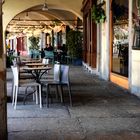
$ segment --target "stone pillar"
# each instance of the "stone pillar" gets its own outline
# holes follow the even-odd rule
[[[99,26],[101,31],[99,40],[101,43],[101,60],[100,73],[101,77],[106,80],[109,80],[110,76],[109,78],[110,74],[110,57],[111,59],[110,50],[110,38],[111,40],[110,33],[110,19],[111,21],[110,16],[110,1],[108,0],[106,0],[106,22],[102,24]]]
[[[6,63],[5,56],[6,56],[4,52],[3,45],[3,39],[2,24],[2,0],[0,0],[0,140],[6,140],[7,138],[7,110],[6,101],[7,103],[6,96],[7,98],[6,93],[6,70],[5,61]]]
[[[136,96],[140,97],[140,80],[139,82],[140,76],[140,64],[139,66],[140,62],[140,50],[138,49],[134,49],[134,48],[132,49],[133,44],[134,46],[133,41],[134,32],[133,21],[133,15],[132,17],[133,12],[137,12],[134,14],[138,15],[140,13],[136,10],[132,8],[136,5],[132,5],[135,4],[136,0],[135,1],[131,0],[129,0],[129,77],[128,75],[129,79],[129,86],[131,93],[136,95]]]
[[[43,32],[40,34],[41,38],[41,46],[40,44],[41,48],[45,48],[46,46],[46,33]]]
[[[129,58],[129,67],[128,71],[129,71],[128,75],[129,79],[128,78],[129,82],[129,88],[131,91],[132,92],[133,92],[132,87],[132,82],[131,84],[132,80],[132,53],[133,39],[132,34],[133,36],[133,28],[132,30],[133,26],[133,21],[132,17],[133,9],[132,8],[133,4],[133,0],[129,0],[129,21],[128,19],[129,23],[129,53],[128,51],[129,55],[128,54]]]

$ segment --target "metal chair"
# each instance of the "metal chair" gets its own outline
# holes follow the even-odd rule
[[[54,52],[52,51],[46,51],[45,49],[44,54],[45,52],[45,58],[50,60],[50,64],[51,62],[53,65],[54,61]]]
[[[48,96],[50,93],[50,91],[49,86],[54,85],[57,87],[57,93],[58,91],[58,86],[60,86],[61,90],[60,99],[61,97],[61,102],[65,101],[63,99],[63,86],[67,86],[68,88],[69,95],[70,101],[70,106],[72,106],[72,103],[71,90],[69,78],[69,66],[67,65],[54,64],[54,79],[50,81],[43,82],[42,85],[46,87],[46,93],[47,107],[49,107],[49,103]]]
[[[49,64],[49,59],[43,58],[42,61],[43,64]]]
[[[18,92],[19,87],[36,87],[36,93],[35,91],[36,100],[36,104],[38,104],[38,95],[37,91],[39,90],[39,96],[40,104],[40,108],[42,108],[42,103],[41,90],[41,86],[38,82],[37,84],[34,80],[20,80],[19,75],[19,68],[16,66],[11,66],[11,67],[13,74],[13,79],[14,77],[13,84],[13,92],[12,105],[14,105],[14,109],[16,109],[17,104],[17,100]],[[38,86],[38,90],[37,88]]]

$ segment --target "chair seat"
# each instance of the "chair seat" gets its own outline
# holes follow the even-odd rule
[[[11,66],[13,74],[13,92],[12,105],[14,105],[14,109],[16,109],[17,101],[17,99],[19,87],[27,87],[25,92],[27,93],[28,86],[29,87],[33,87],[33,86],[37,88],[38,86],[38,90],[34,90],[36,91],[32,93],[34,94],[35,92],[36,104],[38,104],[38,95],[39,93],[40,104],[40,108],[42,108],[42,103],[41,90],[41,86],[38,82],[37,84],[36,81],[32,79],[25,79],[27,80],[20,79],[19,67],[15,66]],[[28,76],[27,74],[26,76]]]

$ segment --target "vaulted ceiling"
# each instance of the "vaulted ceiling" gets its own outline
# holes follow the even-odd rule
[[[81,11],[82,0],[78,0],[74,1],[74,0],[69,1],[65,0],[47,0],[46,3],[48,8],[48,10],[42,10],[43,5],[45,2],[44,0],[25,0],[21,1],[17,0],[6,0],[3,5],[3,29],[9,31],[14,32],[18,32],[22,31],[26,28],[40,28],[40,29],[45,27],[46,28],[50,28],[55,25],[59,24],[60,25],[68,25],[72,28],[76,28],[74,27],[78,25],[77,24],[80,26],[82,22],[81,23],[82,17]]]

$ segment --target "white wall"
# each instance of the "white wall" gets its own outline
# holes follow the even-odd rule
[[[132,50],[132,64],[131,79],[131,92],[136,95],[140,97],[140,50]]]
[[[129,0],[129,86],[131,93],[136,95],[140,97],[140,50],[132,50],[133,42],[133,34],[134,32],[132,22],[132,12],[133,0]]]

